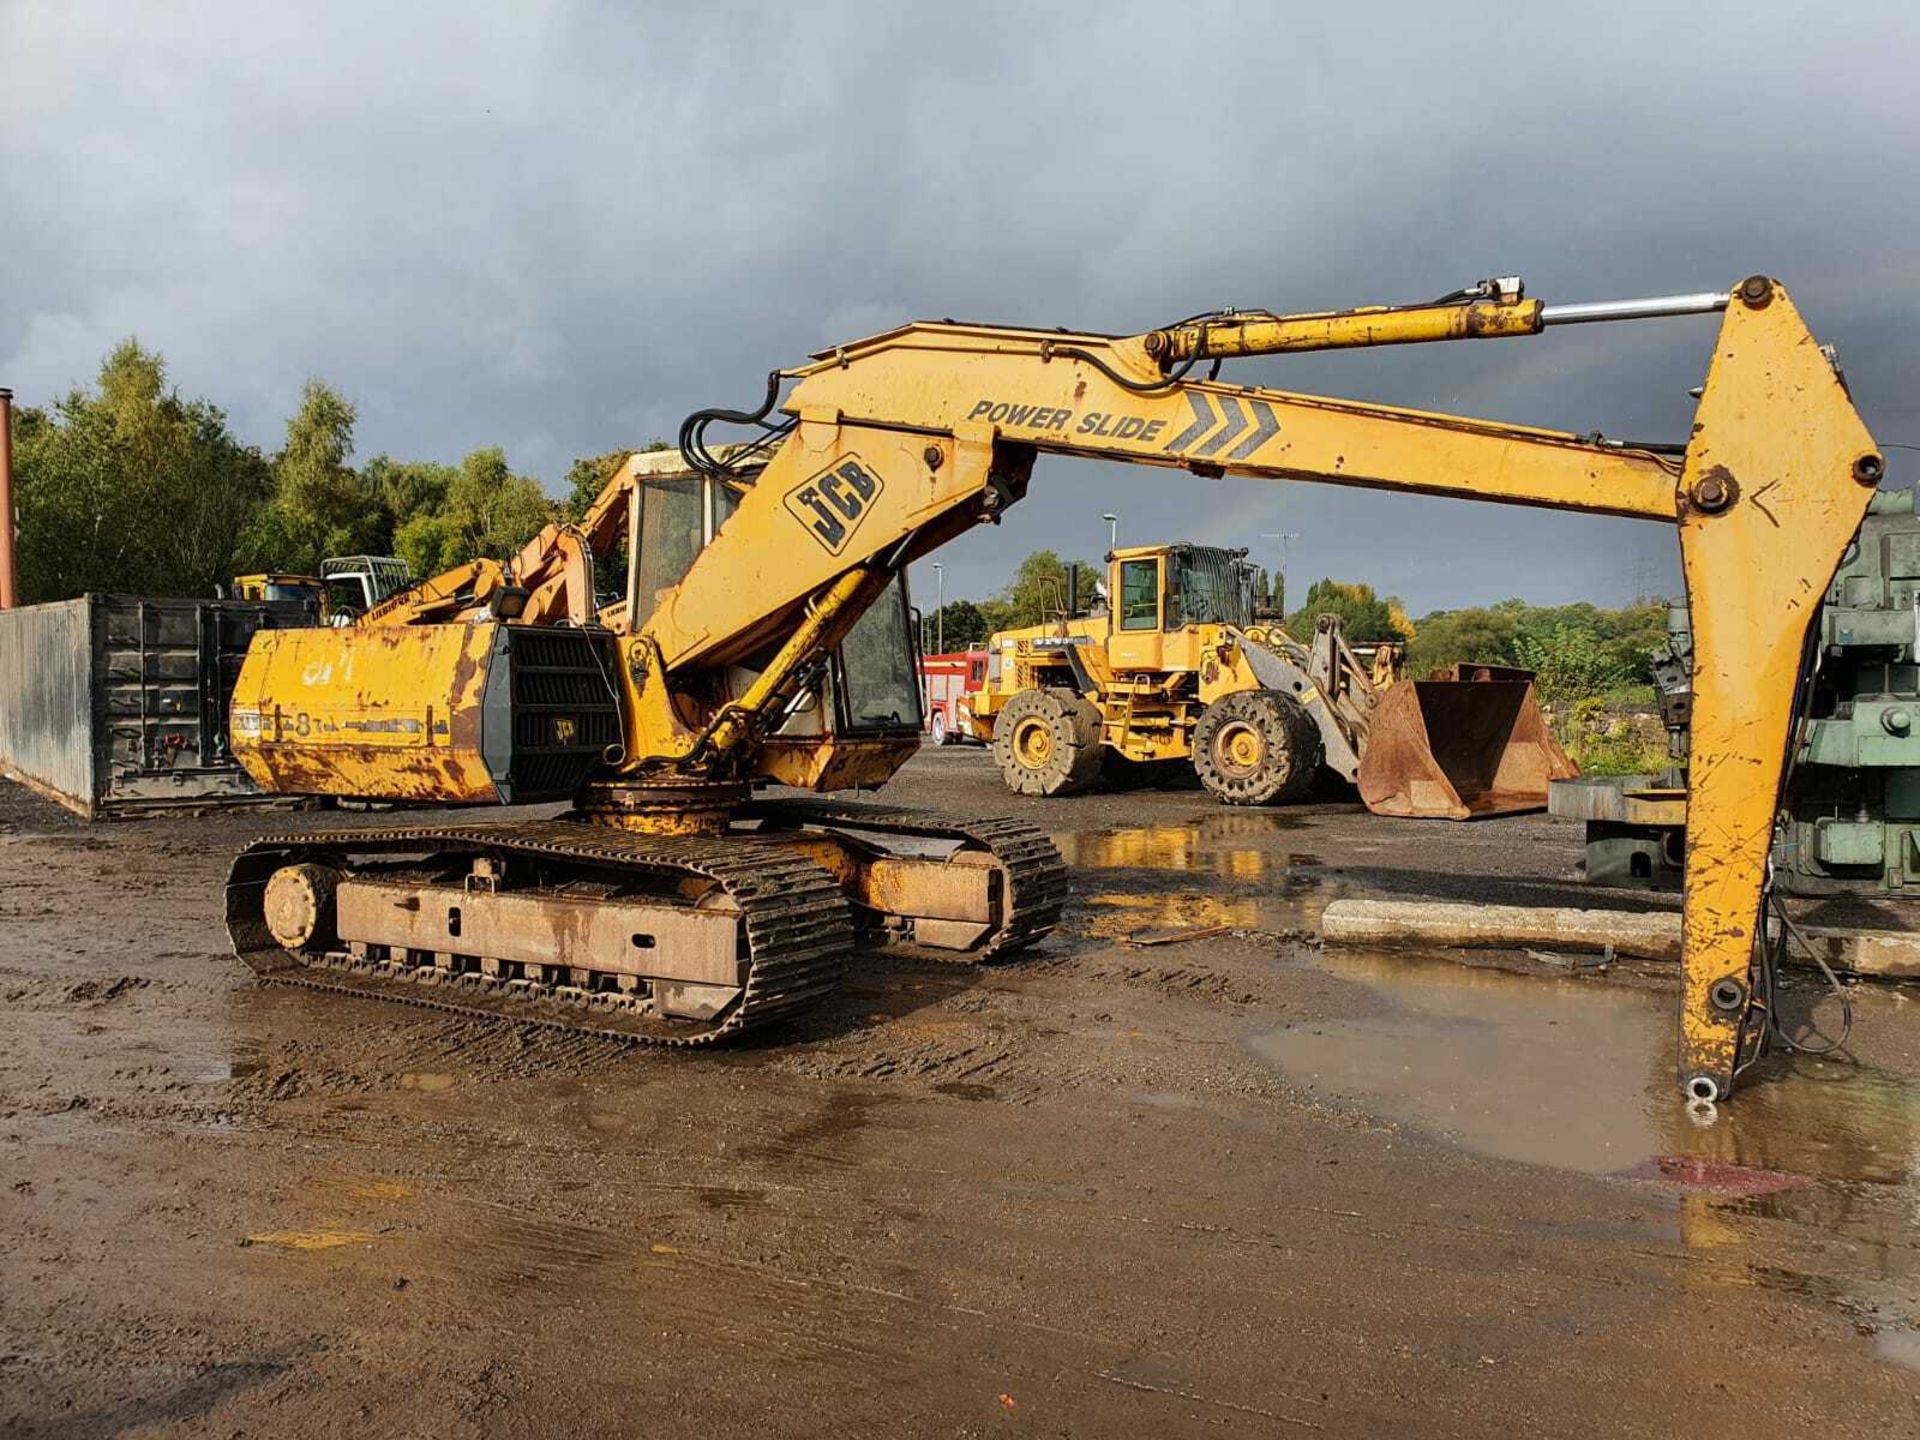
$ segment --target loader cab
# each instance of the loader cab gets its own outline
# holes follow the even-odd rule
[[[1208,640],[1199,627],[1231,625],[1243,628],[1254,622],[1254,568],[1246,562],[1247,550],[1180,544],[1119,549],[1110,554],[1111,629],[1108,648],[1113,668],[1124,670],[1193,669],[1199,664],[1199,653]]]

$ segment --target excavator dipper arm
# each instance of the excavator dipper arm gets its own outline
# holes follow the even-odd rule
[[[1461,303],[1301,317],[1223,316],[1130,338],[918,323],[822,354],[797,371],[783,408],[798,421],[720,533],[657,604],[636,639],[658,684],[638,683],[629,695],[630,755],[652,765],[750,751],[756,707],[784,702],[792,673],[837,639],[893,572],[1021,497],[1036,454],[1058,454],[1256,478],[1315,481],[1677,523],[1696,641],[1680,1074],[1688,1095],[1710,1101],[1730,1094],[1756,1008],[1752,974],[1769,846],[1807,628],[1881,474],[1881,460],[1834,370],[1779,284],[1757,275],[1732,291],[1641,313],[1725,310],[1708,377],[1684,455],[1624,446],[1573,434],[1184,378],[1205,357],[1534,334],[1555,312],[1502,286]],[[779,637],[789,637],[751,695],[696,733],[669,700],[674,683],[765,651]],[[1590,307],[1567,307],[1567,320],[1611,318]]]

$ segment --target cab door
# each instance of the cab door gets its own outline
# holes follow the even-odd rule
[[[1116,671],[1159,671],[1163,665],[1165,593],[1164,556],[1151,556],[1116,560],[1110,610],[1112,627],[1108,650],[1112,668]]]

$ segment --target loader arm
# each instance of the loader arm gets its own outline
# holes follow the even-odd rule
[[[1778,283],[1755,277],[1691,310],[1724,310],[1704,389],[1683,454],[1483,420],[1185,378],[1206,357],[1532,334],[1554,320],[1553,309],[1509,292],[1459,303],[1297,317],[1221,316],[1128,338],[940,323],[912,325],[826,352],[784,376],[795,382],[781,407],[796,422],[727,523],[630,640],[627,772],[755,773],[755,741],[820,651],[833,645],[899,569],[1021,498],[1039,453],[1267,479],[1314,481],[1676,523],[1695,635],[1693,790],[1689,810],[1680,1074],[1690,1096],[1708,1101],[1730,1093],[1755,1001],[1751,977],[1769,845],[1808,625],[1881,475],[1881,459],[1836,374]],[[689,723],[700,678],[758,655],[764,665],[752,690],[703,724]],[[1566,319],[1606,319],[1601,307],[1567,307]]]

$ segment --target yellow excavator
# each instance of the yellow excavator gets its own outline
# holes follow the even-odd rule
[[[414,822],[270,838],[237,857],[226,901],[235,948],[258,972],[297,983],[677,1044],[702,1043],[802,1011],[833,989],[856,932],[974,960],[1032,945],[1056,925],[1067,888],[1058,852],[1033,828],[831,800],[756,797],[766,782],[820,792],[879,786],[912,755],[921,737],[905,567],[971,527],[1004,519],[1042,455],[1110,459],[1195,474],[1307,480],[1648,519],[1677,527],[1692,616],[1694,680],[1678,1074],[1693,1100],[1722,1099],[1773,1034],[1763,916],[1768,851],[1811,617],[1882,476],[1882,459],[1836,371],[1778,282],[1758,274],[1725,291],[1639,301],[1548,306],[1505,278],[1424,304],[1299,315],[1216,312],[1129,337],[945,323],[907,324],[774,373],[758,409],[696,411],[680,432],[681,461],[633,460],[580,526],[552,526],[514,561],[425,582],[344,630],[268,630],[253,641],[233,696],[234,751],[264,791],[451,805],[566,799],[561,819]],[[1556,325],[1717,312],[1723,315],[1689,436],[1676,445],[1621,441],[1220,382],[1218,362],[1254,355],[1535,334]],[[624,601],[595,609],[592,559],[614,529],[633,536]],[[709,443],[715,425],[758,429],[743,446]]]

